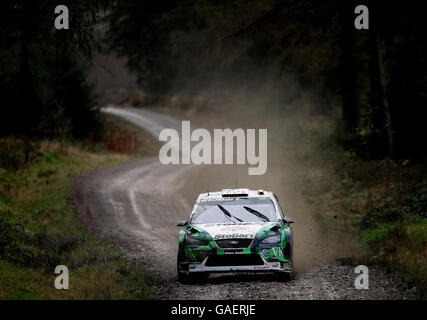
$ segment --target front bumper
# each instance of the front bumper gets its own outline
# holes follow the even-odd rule
[[[268,262],[261,257],[263,264],[249,265],[218,265],[213,266],[211,265],[207,265],[208,256],[202,263],[192,264],[190,263],[188,266],[188,272],[192,273],[203,272],[292,272],[292,262],[279,262],[281,261]]]

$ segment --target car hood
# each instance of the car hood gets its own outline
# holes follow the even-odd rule
[[[201,229],[202,229],[210,234],[214,240],[223,239],[241,239],[254,238],[257,232],[265,228],[269,228],[277,224],[276,222],[269,222],[267,223],[253,223],[231,224],[201,224],[196,226]]]

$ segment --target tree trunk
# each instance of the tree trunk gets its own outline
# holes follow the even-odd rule
[[[375,154],[375,156],[385,157],[389,152],[389,147],[387,139],[386,121],[385,116],[383,100],[383,89],[381,83],[378,48],[377,43],[377,32],[375,27],[371,22],[371,26],[369,30],[369,76],[370,98],[370,105],[372,112],[371,116],[369,118],[374,130],[373,134],[377,140],[377,146],[372,150]]]
[[[341,11],[341,28],[340,43],[342,52],[341,53],[341,80],[342,102],[342,115],[345,126],[349,133],[356,133],[359,122],[359,113],[357,103],[355,70],[352,51],[354,40],[354,28],[353,23],[354,19],[352,13],[352,7],[347,2],[343,7]]]
[[[389,75],[388,66],[386,60],[386,48],[385,39],[381,36],[377,34],[376,40],[378,51],[378,62],[380,73],[380,82],[382,90],[382,99],[386,125],[389,149],[389,155],[393,156],[395,152],[394,147],[393,134],[392,123],[392,119],[390,110],[389,95]]]
[[[29,60],[28,43],[29,41],[28,28],[25,22],[22,22],[21,29],[21,36],[20,59],[20,63],[19,86],[24,89],[28,89],[27,88],[29,84]],[[25,14],[24,12],[24,17],[26,17]]]
[[[31,61],[30,52],[30,47],[33,31],[32,31],[34,19],[33,18],[33,9],[30,1],[24,1],[20,17],[19,25],[21,33],[20,54],[20,67],[17,82],[17,90],[18,92],[17,103],[21,119],[22,129],[27,132],[33,130],[39,119],[40,111],[37,96],[34,88],[33,77],[30,66]]]

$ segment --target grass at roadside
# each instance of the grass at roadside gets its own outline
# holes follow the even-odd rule
[[[158,151],[160,146],[159,142],[155,141],[151,135],[132,124],[115,116],[108,114],[103,114],[105,125],[104,133],[99,141],[94,145],[98,147],[100,151],[107,150],[114,153],[126,154],[136,156],[154,156]]]
[[[124,126],[122,122],[109,117],[109,126],[115,129],[105,139],[111,144],[107,147],[101,144],[91,146],[63,141],[32,141],[16,138],[4,138],[0,140],[1,165],[0,172],[0,299],[104,299],[115,298],[142,299],[150,297],[150,288],[155,282],[153,275],[125,259],[119,250],[93,235],[89,234],[78,219],[69,201],[71,182],[75,176],[85,171],[132,159],[134,155],[141,155],[138,150],[123,149],[119,151],[133,154],[113,153],[110,150],[123,139],[117,136],[116,132],[128,137],[133,135],[136,141],[148,138],[144,134],[135,132],[137,129]],[[70,290],[56,290],[53,285],[55,277],[54,270],[56,265],[66,265],[70,271]]]
[[[358,232],[358,246],[363,249],[364,254],[343,259],[347,263],[372,265],[381,266],[385,271],[396,272],[412,287],[416,289],[418,297],[422,299],[426,299],[427,277],[427,174],[425,160],[405,160],[395,161],[390,159],[365,161],[359,158],[351,152],[345,150],[335,143],[335,138],[327,140],[324,133],[323,138],[313,137],[318,143],[318,155],[309,166],[313,166],[312,174],[307,174],[306,181],[305,194],[324,219],[333,220],[344,228]]]

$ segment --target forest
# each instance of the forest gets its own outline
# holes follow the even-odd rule
[[[332,128],[316,150],[302,160],[316,162],[317,167],[330,168],[334,172],[329,181],[316,181],[310,187],[317,190],[326,185],[324,193],[308,192],[313,201],[344,204],[336,210],[349,213],[369,244],[384,259],[379,262],[392,271],[398,271],[415,284],[421,282],[420,296],[425,296],[426,278],[426,226],[427,188],[425,128],[427,117],[427,43],[426,39],[427,21],[422,3],[397,0],[320,0],[161,0],[62,0],[1,0],[0,5],[0,95],[3,114],[0,118],[0,213],[30,210],[12,198],[31,183],[28,171],[34,169],[35,181],[51,184],[55,175],[71,178],[57,169],[41,170],[43,166],[62,161],[72,168],[74,174],[90,167],[89,162],[96,158],[96,165],[104,165],[105,148],[95,156],[86,154],[88,146],[98,152],[96,144],[118,129],[110,125],[100,111],[107,103],[141,108],[166,105],[171,113],[195,111],[210,116],[231,113],[225,101],[238,101],[237,93],[245,95],[245,103],[260,93],[272,93],[259,108],[281,120],[293,118],[303,106],[297,102],[309,96],[316,98],[309,112],[327,119]],[[104,66],[107,73],[114,69],[118,60],[123,61],[127,71],[135,80],[132,86],[127,82],[99,90],[104,84],[91,82],[89,76],[103,53],[115,57]],[[4,218],[0,223],[0,244],[7,244],[21,226]],[[69,29],[55,29],[55,7],[65,5],[69,12]],[[369,10],[369,29],[355,28],[355,7],[365,5]],[[0,250],[0,269],[2,260],[16,262],[14,256],[1,245]],[[125,133],[115,145],[124,145],[133,128]],[[81,167],[67,157],[86,157]],[[86,237],[76,236],[75,243],[86,243]],[[301,132],[310,136],[311,128],[302,126]],[[253,107],[239,104],[239,113]],[[66,191],[60,196],[66,206]],[[58,144],[59,152],[48,149]],[[56,259],[47,258],[49,267]],[[123,70],[115,79],[120,83]],[[44,211],[37,207],[35,216]],[[66,245],[57,250],[68,250]],[[114,161],[124,160],[120,155]]]
[[[354,26],[356,1],[279,1],[245,1],[243,6],[241,1],[165,1],[161,3],[146,1],[142,2],[122,1],[114,6],[110,20],[111,46],[120,54],[128,57],[128,67],[136,72],[139,82],[146,92],[157,97],[186,89],[195,92],[215,82],[226,81],[246,85],[245,79],[267,73],[279,83],[290,73],[298,84],[315,90],[325,101],[323,105],[332,105],[331,101],[338,98],[341,118],[338,124],[342,133],[340,137],[342,143],[354,150],[365,159],[381,158],[422,157],[425,152],[418,142],[423,133],[423,121],[426,117],[426,67],[425,56],[426,42],[423,38],[425,23],[421,9],[416,4],[399,1],[378,1],[364,2],[369,9],[370,21],[370,30],[357,30]],[[326,107],[321,107],[325,113],[334,113]],[[287,85],[283,80],[283,92]],[[272,107],[283,108],[281,104]]]
[[[138,82],[151,102],[181,91],[193,92],[225,80],[234,83],[246,78],[256,78],[258,74],[267,74],[279,83],[290,72],[298,84],[314,89],[325,101],[324,105],[332,105],[330,101],[339,101],[341,118],[338,124],[341,142],[365,159],[423,157],[426,150],[419,143],[424,132],[423,123],[426,118],[426,42],[423,35],[426,25],[422,9],[418,4],[399,1],[368,1],[370,29],[358,31],[354,26],[356,2],[352,0],[296,1],[291,0],[271,1],[138,1],[124,0],[119,2],[101,1],[65,1],[70,13],[70,30],[56,30],[53,26],[55,1],[3,1],[1,5],[1,45],[0,63],[2,104],[11,114],[2,118],[1,132],[3,136],[13,134],[52,136],[60,134],[83,138],[99,129],[96,104],[91,93],[91,85],[85,81],[85,74],[92,55],[102,46],[111,48],[126,58],[128,68],[137,75]],[[103,39],[94,39],[95,25],[101,22],[105,30]],[[334,112],[322,106],[321,112]]]

